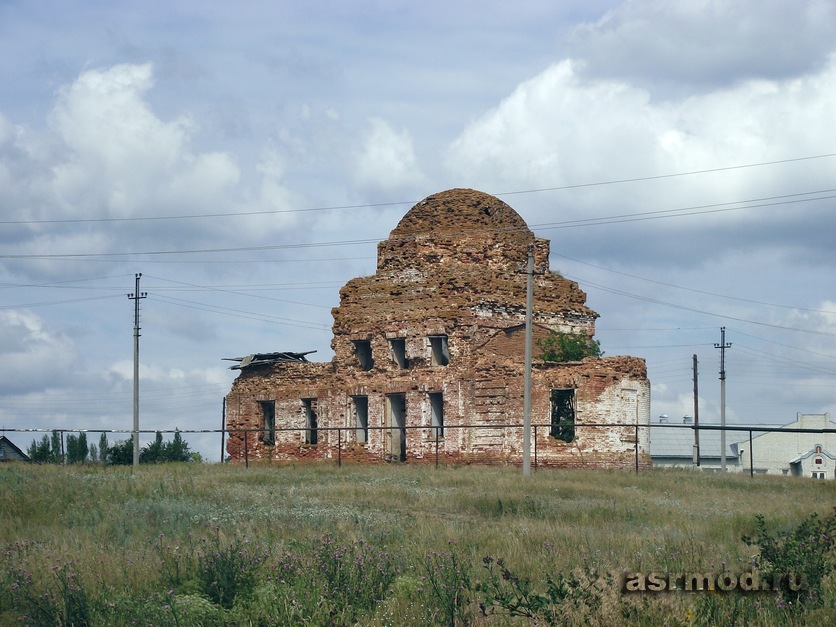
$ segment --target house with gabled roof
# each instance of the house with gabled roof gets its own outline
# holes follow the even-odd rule
[[[0,435],[0,463],[15,461],[22,461],[29,462],[30,460],[29,456],[25,453],[4,435]]]

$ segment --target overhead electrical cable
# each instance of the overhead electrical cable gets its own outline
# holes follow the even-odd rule
[[[173,305],[235,317],[256,320],[264,322],[273,322],[285,325],[318,330],[328,330],[330,326],[322,323],[318,323],[307,321],[290,319],[281,317],[239,310],[167,296],[153,296],[149,295],[147,299]]]
[[[206,291],[215,292],[265,300],[290,304],[331,310],[332,306],[295,301],[260,295],[251,294],[241,291],[204,286],[158,277],[151,275],[145,275],[149,278],[168,282],[191,288],[200,288]]]
[[[622,290],[599,284],[575,276],[563,275],[567,278],[569,278],[586,286],[592,286],[607,292],[646,302],[662,305],[682,310],[734,321],[761,326],[803,333],[828,337],[836,337],[836,333],[792,327],[759,321],[749,320],[742,318],[694,308],[628,292]]]
[[[289,243],[255,246],[176,250],[167,250],[97,253],[70,253],[0,254],[0,259],[127,259],[136,257],[175,256],[198,254],[244,252],[253,252],[378,244],[383,238],[344,240],[317,242]],[[527,231],[536,228],[542,230],[611,224],[644,220],[664,219],[722,211],[733,211],[753,208],[836,198],[836,195],[813,198],[804,198],[764,204],[748,204],[732,207],[726,205],[755,202],[757,199],[749,201],[737,201],[733,203],[720,203],[695,207],[628,214],[551,223],[534,224],[526,227]],[[412,234],[408,236],[389,237],[390,240],[410,240],[416,237]],[[787,195],[775,198],[785,198],[799,196],[817,192],[805,192],[797,194]],[[711,207],[725,207],[721,209],[694,211],[694,209],[703,209]],[[462,229],[460,233],[466,234],[468,230]],[[518,229],[503,229],[510,232]],[[474,233],[482,232],[475,228]]]
[[[9,225],[80,223],[123,222],[198,219],[225,217],[234,217],[296,213],[409,205],[413,205],[420,201],[392,201],[394,202],[327,206],[297,209],[281,209],[265,211],[230,212],[195,214],[176,216],[138,216],[134,217],[76,218],[33,220],[0,220],[0,224]],[[836,157],[836,153],[822,154],[771,161],[712,168],[682,172],[566,185],[492,193],[495,197],[538,193],[649,181],[768,166]]]
[[[741,298],[687,287],[651,279],[633,274],[626,273],[601,266],[556,253],[553,253],[554,256],[572,261],[584,265],[616,274],[664,286],[705,295],[752,304],[803,311],[836,315],[836,312],[832,311],[800,307],[791,305],[786,305]]]

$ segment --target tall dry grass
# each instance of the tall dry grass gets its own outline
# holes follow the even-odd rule
[[[825,516],[836,501],[836,482],[781,477],[701,474],[680,470],[657,470],[641,473],[541,469],[525,479],[518,468],[478,467],[436,468],[410,465],[360,466],[306,465],[244,468],[240,466],[177,464],[132,468],[66,467],[7,464],[0,467],[0,546],[5,550],[6,568],[22,566],[34,577],[33,585],[47,585],[56,567],[68,565],[92,596],[103,590],[144,599],[166,592],[161,576],[160,537],[171,547],[203,541],[210,532],[267,547],[274,556],[328,534],[343,544],[363,540],[375,547],[396,552],[404,565],[419,565],[433,552],[453,552],[472,565],[472,576],[481,577],[483,556],[502,557],[522,577],[536,578],[544,573],[589,568],[614,574],[645,571],[682,572],[727,569],[743,572],[751,563],[752,549],[740,540],[754,529],[754,515],[761,514],[775,529],[792,526],[816,511]],[[657,614],[672,624],[689,624],[695,596],[664,596],[629,601],[644,609],[628,620],[638,623]],[[419,587],[420,569],[402,576],[381,611],[366,618],[372,624],[417,619],[407,600]],[[10,594],[0,592],[0,623],[17,618]],[[485,621],[473,610],[472,621]],[[609,601],[620,602],[614,589]]]

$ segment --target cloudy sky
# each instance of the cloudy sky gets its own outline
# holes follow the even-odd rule
[[[330,360],[331,311],[346,280],[375,271],[375,246],[417,200],[444,189],[467,186],[498,195],[516,209],[538,235],[552,240],[552,268],[579,282],[600,317],[596,331],[606,355],[629,354],[646,358],[652,383],[652,416],[693,414],[692,354],[699,357],[701,421],[719,420],[720,327],[726,327],[727,418],[730,423],[787,423],[802,413],[836,412],[836,2],[829,0],[460,1],[354,0],[262,2],[0,0],[0,428],[130,429],[132,424],[134,276],[142,272],[141,428],[218,429],[223,397],[236,375],[221,358],[279,350],[314,351],[316,360]],[[186,440],[209,460],[220,458],[220,436],[190,434]],[[34,434],[6,434],[24,449]]]

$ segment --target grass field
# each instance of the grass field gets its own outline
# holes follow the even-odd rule
[[[646,625],[741,624],[836,624],[836,575],[823,576],[832,565],[836,482],[779,477],[700,474],[688,471],[623,472],[541,470],[524,479],[517,468],[458,467],[442,468],[408,465],[356,466],[313,465],[249,468],[202,464],[168,464],[130,468],[7,464],[0,467],[0,544],[4,552],[0,598],[0,624],[151,625],[218,625],[627,624]],[[783,586],[781,592],[622,592],[625,573],[742,573],[752,571],[762,545],[778,554],[760,568],[802,569],[812,580],[794,597]],[[742,536],[762,539],[747,545]]]

